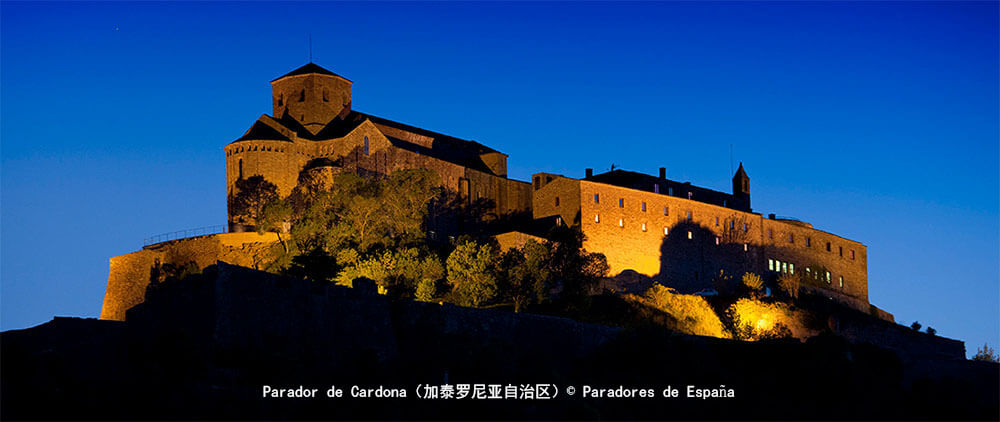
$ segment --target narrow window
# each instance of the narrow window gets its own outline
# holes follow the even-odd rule
[[[280,94],[278,100],[278,106],[283,106],[283,94]]]
[[[854,260],[855,258],[855,250],[851,249],[853,250],[850,250],[850,259]]]
[[[535,176],[534,178],[534,182],[535,190],[538,190],[540,187],[540,178],[539,176]]]
[[[622,229],[624,226],[624,220],[620,218],[619,221],[619,225]]]
[[[657,184],[654,184],[654,193],[660,193],[660,186],[657,182]]]
[[[694,218],[693,217],[692,211],[687,211],[687,220],[690,221]]]
[[[829,271],[826,271],[826,281],[828,284],[831,283],[831,275]]]
[[[559,197],[555,197],[555,206],[558,207],[560,206],[560,199]]]
[[[728,202],[727,200],[723,200],[723,207],[728,207]]]
[[[774,260],[772,259],[768,259],[768,265],[769,271],[774,271]]]
[[[772,229],[768,229],[768,237],[769,239],[773,239],[773,231]]]
[[[838,248],[840,258],[841,257],[843,257],[843,250],[842,246],[839,246]]]
[[[300,91],[299,103],[300,102],[304,102],[305,100],[305,91],[304,89]]]
[[[689,191],[688,193],[687,191],[687,196],[690,201],[693,197],[693,193]]]
[[[748,250],[748,244],[746,243],[744,243],[743,246],[744,251],[747,252]]]
[[[832,243],[828,242],[826,244],[826,251],[829,252],[831,251],[831,244]]]
[[[599,194],[595,193],[594,196],[594,202],[595,204],[599,204],[600,203],[599,198]]]
[[[808,247],[811,247],[811,239],[810,237],[806,237],[805,241],[805,245]]]
[[[789,263],[789,273],[794,275],[794,264]]]
[[[788,263],[786,262],[782,262],[781,265],[782,269],[781,272],[783,273],[787,273],[788,271]]]
[[[645,232],[647,231],[647,228],[646,223],[642,223],[641,228],[642,231]]]
[[[595,223],[599,223],[600,221],[600,219],[599,214],[595,214],[594,221]]]
[[[624,208],[624,200],[625,199],[621,198],[619,200],[619,206],[620,208]]]
[[[669,196],[673,196],[674,194],[673,187],[668,187],[668,194]]]
[[[663,229],[663,233],[665,236],[669,234],[669,228],[665,226]]]
[[[744,223],[743,226],[743,230],[744,232],[748,232],[749,228],[749,224],[748,223]]]
[[[556,220],[557,226],[562,226],[562,221],[561,217],[557,217]],[[477,199],[478,197],[478,192],[477,194]]]
[[[715,226],[719,226],[719,218],[717,217],[715,217],[714,222]]]
[[[693,239],[693,233],[692,231],[688,231],[687,234],[688,239]]]
[[[794,236],[793,234],[789,234],[788,239],[789,243],[794,243]]]
[[[669,216],[669,209],[666,205],[664,208],[663,206],[663,215],[665,216]]]
[[[324,89],[322,95],[322,101],[325,102],[329,102],[327,90]]]
[[[238,171],[239,179],[243,179],[244,176],[242,175],[244,174],[243,169],[243,159],[239,159],[238,166]]]
[[[646,212],[646,204],[647,203],[643,202],[641,204],[641,210],[642,212]]]
[[[363,150],[364,155],[369,155],[370,150],[369,149],[369,140],[368,136],[364,136],[364,145]]]
[[[729,225],[729,229],[732,230],[735,228],[735,222],[731,220]]]
[[[840,276],[839,279],[839,287],[842,288],[844,287],[844,280],[843,276]]]
[[[715,238],[715,243],[716,245],[720,245],[720,239],[717,235]]]

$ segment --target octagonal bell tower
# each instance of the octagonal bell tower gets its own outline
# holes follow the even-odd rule
[[[345,115],[351,111],[351,81],[311,62],[272,81],[273,116],[280,119],[286,112],[314,135],[339,115]]]

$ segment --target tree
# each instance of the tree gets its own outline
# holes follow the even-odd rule
[[[514,303],[514,312],[520,312],[524,306],[543,302],[549,299],[549,292],[552,287],[552,279],[549,264],[551,257],[551,252],[548,246],[529,239],[521,248],[513,248],[501,254],[498,267],[501,284],[501,296]]]
[[[763,289],[764,285],[763,279],[758,275],[752,272],[748,272],[743,274],[741,281],[744,286],[753,294],[757,294]]]
[[[266,204],[279,199],[277,186],[270,182],[260,175],[255,175],[248,178],[236,180],[234,192],[229,195],[228,199],[229,211],[236,221],[244,224],[257,225]]]
[[[929,326],[926,329],[926,333],[932,336],[935,336],[936,334],[936,329],[933,328]]]
[[[589,295],[599,281],[606,276],[609,269],[606,258],[603,254],[586,252],[582,245],[586,236],[576,227],[565,227],[559,226],[550,231],[548,246],[551,251],[550,268],[552,279],[562,287],[562,299],[571,304],[575,302],[579,305],[586,301]]]
[[[910,327],[915,331],[919,331],[920,330],[922,326],[918,321],[914,321],[911,325]]]
[[[977,349],[977,353],[973,356],[972,360],[981,361],[993,362],[995,363],[1000,362],[1000,355],[986,343],[985,342],[982,348]]]
[[[732,276],[724,272],[724,270],[720,269],[719,272],[714,275],[711,281],[712,285],[715,290],[721,294],[727,295],[732,293],[733,288],[732,284]]]
[[[429,302],[433,300],[436,294],[436,285],[434,281],[429,279],[422,279],[418,285],[415,294],[415,298],[419,301]]]
[[[497,278],[493,270],[493,264],[497,254],[491,245],[484,245],[474,242],[465,242],[457,246],[447,259],[446,263],[447,271],[447,280],[453,289],[453,293],[457,303],[464,306],[480,306],[494,299],[497,294]]]
[[[801,278],[796,275],[786,273],[779,276],[778,279],[778,285],[780,289],[792,299],[798,299],[801,285]]]

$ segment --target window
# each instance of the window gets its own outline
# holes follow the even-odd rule
[[[826,275],[825,279],[828,284],[831,283],[831,275],[829,271],[826,271],[825,275]]]
[[[768,229],[768,237],[769,239],[773,239],[773,231],[772,229]]]
[[[727,207],[728,206],[728,202],[727,200],[723,200],[723,207]]]
[[[787,262],[782,262],[781,268],[781,272],[786,273],[787,273],[788,269],[788,265]]]
[[[239,175],[239,179],[243,179],[243,159],[239,159],[238,167],[239,167],[238,171]]]
[[[850,250],[850,259],[854,260],[855,258],[855,250],[851,249],[853,250]]]
[[[645,232],[647,231],[647,228],[646,223],[642,223],[641,228],[642,231]]]
[[[646,204],[645,202],[641,202],[641,210],[642,212],[646,212]]]
[[[687,211],[687,220],[690,221],[694,218],[693,217],[692,211]]]
[[[746,253],[748,250],[748,245],[749,244],[745,243],[743,245],[743,249]]]
[[[688,231],[687,234],[688,239],[693,239],[693,233],[692,231]]]
[[[794,274],[794,264],[789,263],[789,272],[790,274]]]
[[[600,221],[600,219],[599,214],[595,214],[594,221],[595,223],[599,223]]]
[[[304,102],[305,100],[305,91],[304,89],[300,91],[299,103],[300,102]]]
[[[744,232],[748,232],[749,228],[749,224],[748,223],[744,223],[743,226],[743,230]]]
[[[826,244],[826,251],[829,252],[831,251],[831,244],[832,243],[828,242]]]
[[[595,204],[599,204],[600,202],[599,198],[599,194],[595,193],[594,196],[594,202]]]
[[[654,184],[654,193],[660,193],[660,186],[657,182],[657,184]]]
[[[363,151],[364,155],[369,155],[370,149],[369,139],[368,136],[364,136],[364,142]]]
[[[843,276],[840,276],[839,279],[839,287],[842,288],[844,287],[844,280]]]
[[[805,240],[805,244],[807,247],[811,247],[811,239],[810,237],[806,237]]]
[[[735,227],[735,222],[731,220],[730,219],[729,226],[730,230],[733,230]]]
[[[663,215],[665,216],[669,216],[669,209],[666,205],[664,208],[663,206]]]
[[[621,198],[619,200],[619,206],[620,208],[624,208],[624,200],[625,199]]]
[[[843,250],[842,246],[839,246],[838,248],[840,258],[841,257],[843,257]]]
[[[789,233],[788,238],[789,243],[794,243],[794,235]]]
[[[562,218],[557,216],[556,221],[557,226],[562,226]],[[478,197],[478,191],[477,193],[477,199]]]
[[[322,101],[325,102],[329,102],[327,90],[324,89],[322,93]]]
[[[278,106],[283,106],[283,94],[280,94],[278,100]]]
[[[774,260],[772,259],[768,259],[768,267],[769,271],[774,271]]]
[[[619,226],[623,228],[624,226],[624,220],[620,218],[619,221]]]
[[[715,243],[716,245],[720,245],[720,239],[717,235],[715,238]]]
[[[715,216],[714,221],[715,226],[719,226],[719,219],[720,218],[716,217]]]
[[[688,193],[687,191],[687,197],[690,201],[693,197],[693,193],[689,191]]]
[[[560,199],[559,197],[555,197],[555,205],[556,207],[560,206]]]
[[[674,193],[673,187],[668,187],[668,195],[673,197]]]
[[[669,228],[665,226],[663,229],[663,233],[665,236],[669,234]]]

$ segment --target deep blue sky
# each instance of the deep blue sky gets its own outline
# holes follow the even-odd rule
[[[362,3],[125,3],[75,4],[3,2],[0,6],[0,104],[2,148],[2,243],[0,253],[0,330],[29,327],[59,315],[96,316],[101,307],[110,257],[139,249],[150,234],[225,223],[224,145],[240,136],[261,113],[270,113],[270,80],[308,61],[307,35],[312,33],[314,61],[354,80],[354,109],[484,143],[509,154],[510,176],[524,180],[539,170],[581,177],[586,166],[601,170],[612,166],[651,173],[663,165],[671,178],[725,191],[730,190],[730,143],[751,177],[754,211],[795,217],[868,245],[870,300],[908,324],[916,319],[945,336],[966,340],[970,354],[986,341],[997,348],[1000,317],[998,95],[998,3],[777,3],[502,4]]]

